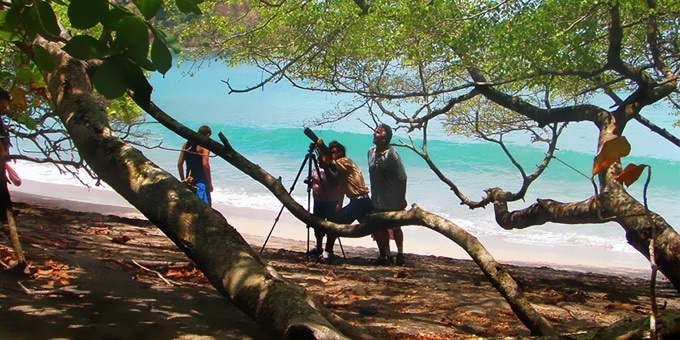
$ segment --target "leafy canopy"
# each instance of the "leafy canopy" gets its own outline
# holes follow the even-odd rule
[[[598,72],[607,62],[611,9],[617,6],[622,26],[622,60],[632,67],[646,69],[655,62],[646,38],[648,21],[654,19],[658,28],[662,57],[671,63],[670,68],[677,70],[679,33],[680,2],[672,0],[656,0],[654,9],[648,9],[648,2],[639,0],[595,1],[577,0],[500,1],[461,0],[452,1],[390,0],[356,1],[249,1],[249,6],[226,3],[205,3],[204,10],[215,14],[229,6],[231,15],[206,16],[191,27],[176,26],[186,34],[217,38],[203,42],[205,55],[217,55],[234,64],[248,63],[257,65],[272,75],[272,81],[284,78],[318,90],[354,93],[363,98],[386,105],[399,101],[418,104],[414,110],[401,112],[407,118],[445,106],[452,96],[464,94],[478,84],[469,77],[471,67],[486,77],[486,81],[506,93],[514,95],[542,108],[587,102],[595,95],[605,92],[627,94],[636,91],[636,85],[612,70]],[[456,112],[474,116],[474,105],[469,105]],[[496,106],[494,115],[508,114],[506,109]],[[660,83],[666,75],[650,72]],[[677,91],[665,99],[678,101]]]
[[[54,117],[44,78],[45,73],[53,71],[58,61],[43,47],[45,40],[62,44],[64,50],[72,56],[88,62],[95,90],[109,99],[106,104],[112,127],[128,139],[146,139],[131,132],[130,127],[140,119],[141,113],[140,107],[148,105],[152,88],[146,79],[148,72],[156,71],[165,74],[171,68],[174,56],[180,51],[180,44],[173,35],[155,25],[158,17],[163,17],[166,11],[177,8],[194,16],[202,13],[199,6],[204,0],[110,0],[14,0],[0,3],[0,87],[9,90],[12,96],[8,116],[12,119],[8,126],[13,136],[34,145],[21,144],[27,148],[37,150],[47,158],[39,159],[29,155],[15,155],[42,162],[47,161],[67,166],[79,168],[83,166],[61,124]],[[134,97],[123,96],[127,91],[131,91]]]
[[[131,4],[127,1],[87,0],[55,1],[39,0],[18,0],[12,2],[10,6],[0,14],[0,37],[3,41],[33,47],[33,60],[39,71],[50,72],[55,66],[48,53],[33,42],[39,36],[52,41],[64,42],[64,51],[81,60],[98,59],[103,63],[94,76],[95,89],[109,99],[118,98],[129,89],[133,92],[133,99],[145,106],[150,100],[151,88],[143,72],[155,71],[165,74],[172,66],[173,53],[180,53],[180,45],[173,35],[153,25],[154,18],[161,12],[168,1],[158,0],[134,0]],[[172,1],[179,10],[187,13],[202,14],[199,5],[204,0],[177,0]],[[69,31],[72,36],[60,29],[59,23],[70,24]]]

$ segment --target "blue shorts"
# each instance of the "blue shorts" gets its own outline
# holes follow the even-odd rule
[[[197,183],[195,184],[196,188],[196,193],[198,197],[206,203],[206,204],[211,205],[211,199],[210,192],[207,191],[205,183]]]

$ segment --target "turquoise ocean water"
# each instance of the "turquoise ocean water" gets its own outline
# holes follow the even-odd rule
[[[257,70],[248,66],[227,68],[222,64],[213,63],[198,70],[192,78],[182,73],[189,70],[188,63],[179,69],[172,69],[165,78],[157,74],[151,79],[154,89],[152,100],[160,107],[184,124],[194,129],[203,124],[211,125],[215,140],[218,132],[224,133],[236,150],[274,176],[281,177],[285,186],[290,187],[307,152],[310,141],[302,132],[310,119],[351,101],[349,97],[303,91],[284,84],[271,84],[249,93],[228,95],[227,79],[234,88],[256,84],[264,76]],[[622,229],[616,224],[592,225],[564,225],[550,224],[512,232],[502,230],[494,221],[492,208],[472,210],[460,206],[456,197],[430,171],[424,161],[407,149],[399,149],[409,177],[407,200],[448,218],[479,237],[496,236],[520,248],[531,245],[548,245],[597,249],[628,255],[637,254],[625,241]],[[472,200],[484,196],[483,189],[496,186],[515,191],[521,178],[498,146],[458,136],[449,136],[435,129],[427,147],[433,159],[447,176]],[[594,191],[589,180],[580,173],[589,175],[595,150],[596,130],[590,123],[572,124],[563,135],[556,156],[567,165],[555,160],[526,195],[526,202],[513,203],[510,208],[521,208],[540,198],[550,198],[562,201],[580,201],[592,195]],[[652,169],[652,179],[648,193],[649,207],[663,216],[671,225],[680,226],[680,215],[674,198],[680,196],[678,173],[680,166],[680,148],[633,124],[627,128],[627,136],[632,146],[632,154],[624,159],[624,163],[649,164]],[[215,189],[213,199],[215,203],[270,210],[273,218],[281,205],[265,188],[220,159],[213,157],[211,164]],[[372,131],[358,119],[371,120],[359,113],[340,122],[312,129],[326,141],[337,140],[346,145],[349,157],[362,167],[367,178],[366,152],[372,144]],[[177,150],[185,142],[149,118],[145,128],[151,131],[164,148],[143,150],[147,157],[176,175]],[[542,160],[544,149],[517,138],[509,147],[529,173]],[[646,111],[648,118],[680,137],[680,129],[671,127],[675,118],[667,115],[667,108],[659,106]],[[21,172],[36,180],[56,180],[35,169],[43,165],[26,165]],[[300,182],[292,193],[301,202],[306,202],[306,187]],[[642,181],[632,186],[629,191],[637,197],[642,198]],[[397,133],[393,141],[406,137]],[[58,176],[57,181],[71,181]]]

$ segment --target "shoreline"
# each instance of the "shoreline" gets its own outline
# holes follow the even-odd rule
[[[505,264],[538,267],[548,267],[571,271],[640,277],[649,277],[650,271],[647,262],[640,253],[630,254],[601,249],[579,247],[515,244],[506,241],[498,237],[481,237],[480,241],[498,262]],[[81,187],[77,186],[24,180],[21,187],[9,187],[13,201],[35,204],[47,205],[74,211],[116,215],[124,217],[145,219],[144,216],[113,190]],[[263,242],[268,236],[306,242],[308,236],[314,242],[313,230],[307,230],[306,226],[292,216],[288,211],[284,210],[278,221],[274,221],[278,212],[216,204],[213,207],[225,216],[229,222],[233,226],[247,239],[254,239]],[[457,245],[434,231],[420,227],[404,227],[405,251],[408,260],[408,253],[447,257],[456,259],[471,260],[467,253]],[[374,251],[377,257],[377,247],[370,237],[360,238],[341,238],[342,246],[362,247]],[[393,242],[391,242],[392,252],[397,252]],[[336,244],[336,253],[340,250]]]

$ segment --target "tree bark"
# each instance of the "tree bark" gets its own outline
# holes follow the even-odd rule
[[[628,243],[648,259],[650,256],[649,247],[653,238],[654,245],[655,260],[659,270],[672,284],[680,292],[680,272],[677,265],[680,261],[680,235],[660,215],[648,210],[638,201],[624,190],[619,183],[612,183],[614,175],[621,166],[612,168],[606,175],[600,177],[608,184],[603,186],[605,191],[582,202],[563,203],[552,200],[540,200],[526,208],[510,212],[507,206],[507,202],[501,199],[502,193],[498,191],[494,192],[494,210],[497,223],[505,229],[520,229],[543,224],[549,222],[568,224],[599,223],[616,222],[625,230]],[[653,221],[655,232],[653,233],[649,221]]]
[[[58,67],[46,77],[56,114],[61,119],[83,159],[89,164],[96,174],[135,207],[170,238],[191,259],[221,293],[265,328],[281,336],[299,338],[344,338],[345,336],[335,328],[316,310],[308,304],[305,292],[300,288],[285,281],[270,267],[263,263],[249,245],[221,214],[207,206],[179,181],[144,157],[142,153],[115,136],[109,126],[105,109],[97,102],[87,75],[84,63],[72,58],[62,51],[59,44],[38,40],[54,57]]]
[[[27,265],[20,241],[17,227],[15,221],[13,213],[11,207],[6,209],[7,220],[7,224],[11,241],[17,260],[17,266],[14,268],[22,273],[27,266]]]

